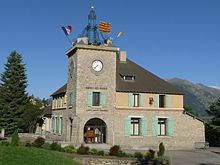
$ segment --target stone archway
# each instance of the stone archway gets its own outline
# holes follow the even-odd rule
[[[107,127],[105,122],[101,119],[97,118],[93,118],[89,120],[88,120],[85,125],[84,127],[84,131],[83,136],[85,144],[86,143],[106,143],[106,131]]]

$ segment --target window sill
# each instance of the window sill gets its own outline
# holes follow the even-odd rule
[[[142,139],[144,137],[140,135],[139,136],[131,135],[130,135],[130,138],[135,139]]]
[[[106,109],[101,108],[103,107],[92,107],[89,109],[86,110],[89,111],[109,111]]]
[[[172,136],[164,135],[159,135],[156,137],[161,138],[172,138]]]

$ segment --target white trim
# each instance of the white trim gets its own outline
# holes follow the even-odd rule
[[[163,116],[154,116],[158,118],[162,118],[167,119],[171,117]]]
[[[138,116],[130,115],[127,117],[132,118],[144,118],[144,116]]]

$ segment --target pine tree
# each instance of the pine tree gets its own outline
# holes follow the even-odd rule
[[[22,56],[15,51],[14,51],[8,56],[7,61],[7,63],[4,68],[6,70],[1,74],[0,81],[0,93],[1,91],[0,98],[0,128],[4,128],[6,133],[6,134],[10,135],[11,134],[16,130],[22,131],[18,128],[21,128],[23,123],[23,118],[22,116],[24,112],[26,104],[29,103],[29,98],[26,92],[27,82],[27,78],[25,73],[26,69],[25,68],[25,64],[22,63]]]

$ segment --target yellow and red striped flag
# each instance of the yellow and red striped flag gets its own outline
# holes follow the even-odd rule
[[[109,22],[100,22],[99,25],[99,31],[101,32],[110,33],[111,25]]]

